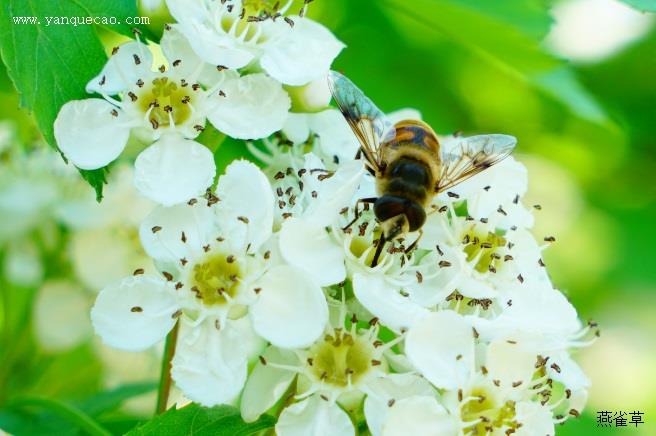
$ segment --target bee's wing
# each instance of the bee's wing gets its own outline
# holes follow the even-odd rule
[[[510,155],[515,146],[517,141],[515,137],[508,135],[493,134],[489,135],[482,135],[459,139],[458,145],[453,149],[442,153],[440,176],[436,188],[436,192],[442,192],[494,165]]]
[[[356,86],[347,78],[341,74],[330,70],[328,81],[332,95],[342,113],[361,145],[362,150],[368,163],[375,172],[379,172],[381,166],[379,145],[394,136],[393,122],[389,121],[383,112]]]

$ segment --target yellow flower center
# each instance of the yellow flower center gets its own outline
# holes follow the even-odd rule
[[[464,251],[467,255],[467,261],[470,262],[478,258],[475,267],[476,270],[483,273],[496,268],[503,263],[502,257],[496,253],[497,249],[506,245],[506,241],[503,237],[491,232],[485,233],[477,233],[471,230],[463,234],[462,242],[465,246]]]
[[[373,364],[374,346],[364,337],[354,336],[340,329],[336,329],[332,335],[326,335],[323,340],[317,343],[310,349],[309,358],[311,372],[316,379],[338,387],[346,387],[349,383],[356,384],[369,371]]]
[[[501,404],[496,401],[493,393],[488,391],[485,387],[478,387],[471,390],[468,396],[470,397],[461,408],[461,415],[462,421],[466,423],[480,420],[478,424],[468,427],[465,431],[466,434],[480,435],[491,433],[496,429],[507,428],[516,429],[520,427],[515,419],[515,404],[512,400]]]
[[[246,16],[252,15],[255,16],[259,15],[261,13],[266,13],[272,15],[276,13],[280,8],[280,5],[284,3],[284,1],[274,0],[243,0],[243,6],[246,11]],[[278,6],[277,8],[274,7]]]
[[[152,107],[149,117],[149,120],[153,128],[165,127],[170,125],[170,117],[176,125],[182,124],[190,118],[192,113],[190,106],[193,100],[193,93],[190,84],[184,87],[170,80],[166,77],[155,78],[150,84],[144,84],[136,100],[141,112],[146,113]]]
[[[191,291],[195,293],[197,298],[201,299],[205,305],[209,306],[216,305],[224,305],[227,301],[226,296],[233,298],[237,295],[239,289],[241,269],[239,265],[232,256],[221,254],[213,254],[208,256],[200,262],[196,263],[192,268],[190,281]]]

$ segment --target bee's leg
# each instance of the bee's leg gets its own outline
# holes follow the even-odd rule
[[[381,253],[386,241],[384,236],[385,235],[381,234],[380,238],[379,238],[375,253],[371,265],[372,268],[376,266]]]
[[[410,246],[405,249],[405,253],[406,255],[410,253],[411,251],[415,249],[418,243],[423,235],[423,229],[419,229],[418,232],[419,234],[417,238]]]
[[[353,159],[357,160],[361,158],[362,152],[362,148],[360,147],[356,153],[355,158]]]
[[[360,215],[359,206],[360,203],[373,203],[375,202],[377,198],[375,197],[371,197],[369,198],[362,198],[357,200],[355,206],[355,217],[345,226],[341,229],[344,231],[350,227],[358,220]]]

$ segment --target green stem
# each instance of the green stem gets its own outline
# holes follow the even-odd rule
[[[176,323],[172,330],[169,333],[166,338],[165,347],[162,359],[160,382],[159,383],[157,403],[156,410],[156,414],[160,414],[166,411],[172,382],[171,375],[171,362],[175,353],[179,327],[179,323]]]
[[[111,436],[111,433],[100,425],[90,417],[74,407],[62,402],[51,399],[35,397],[24,397],[12,401],[7,405],[11,407],[23,407],[28,406],[40,407],[51,411],[55,413],[59,416],[74,424],[91,436]]]

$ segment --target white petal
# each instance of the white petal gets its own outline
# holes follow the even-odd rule
[[[151,69],[153,62],[153,57],[147,45],[136,41],[132,41],[118,46],[118,51],[110,57],[98,76],[90,80],[86,87],[86,91],[90,93],[96,92],[100,94],[113,95],[134,87],[138,79],[146,80],[151,74]]]
[[[323,226],[327,226],[334,224],[342,208],[352,204],[355,193],[364,173],[364,168],[361,161],[352,161],[342,164],[336,172],[330,177],[321,181],[317,199],[309,206],[306,212],[306,216],[317,224]]]
[[[382,274],[375,274],[357,273],[353,275],[353,287],[355,295],[358,300],[367,310],[380,319],[381,322],[391,329],[397,332],[412,326],[416,322],[428,314],[428,310],[413,302],[408,298],[401,295],[397,287],[387,282]]]
[[[326,28],[320,24],[308,19],[296,17],[292,17],[295,24],[293,28],[284,28],[288,24],[282,21],[267,23],[271,26],[283,27],[272,40],[265,45],[265,51],[260,60],[260,64],[266,71],[270,75],[283,83],[296,86],[303,85],[318,78],[326,76],[334,59],[345,46]]]
[[[204,23],[192,22],[186,22],[173,25],[174,28],[184,34],[189,41],[191,46],[198,56],[206,62],[212,65],[220,65],[235,70],[246,66],[255,58],[255,51],[250,47],[242,43],[233,36],[220,32]]]
[[[280,233],[279,245],[282,256],[288,263],[297,267],[312,275],[320,286],[329,286],[343,281],[346,276],[346,271],[344,263],[344,255],[342,247],[332,239],[323,226],[309,219],[292,219],[284,220]]]
[[[79,168],[88,170],[95,169],[105,166],[117,158],[125,148],[130,132],[130,127],[126,125],[126,118],[123,113],[105,100],[93,98],[89,99],[69,101],[61,108],[54,123],[54,133],[58,146],[68,159]],[[113,110],[118,116],[112,115]]]
[[[206,147],[194,141],[171,135],[166,135],[138,155],[135,164],[135,186],[143,195],[163,205],[168,206],[184,202],[205,192],[206,188],[212,184],[216,170],[213,155]]]
[[[250,243],[253,250],[257,250],[271,235],[273,222],[274,196],[270,183],[262,171],[254,164],[244,160],[232,162],[226,169],[226,173],[219,178],[217,189],[217,195],[221,200],[216,209],[216,214],[222,230],[230,234],[229,242],[240,241],[235,243],[243,248]],[[243,222],[243,218],[247,219],[247,223]]]
[[[493,327],[498,330],[500,334],[507,334],[516,331],[532,332],[537,335],[548,336],[566,343],[567,337],[580,329],[581,325],[575,309],[572,305],[560,291],[553,289],[550,283],[537,283],[531,287],[531,292],[527,292],[527,288],[521,285],[514,285],[503,300],[512,299],[512,306],[505,308],[501,315],[494,320]]]
[[[308,115],[309,122],[311,130],[318,135],[318,146],[322,153],[332,160],[335,155],[340,162],[345,162],[354,159],[360,144],[353,132],[348,125],[342,114],[336,109],[330,109],[319,113]]]
[[[526,167],[511,156],[503,161],[450,189],[453,192],[459,195],[461,199],[467,200],[467,212],[476,219],[493,217],[500,205],[512,204],[515,197],[524,195],[528,187],[528,176]]]
[[[175,320],[172,316],[178,308],[175,291],[171,285],[158,277],[140,275],[126,278],[119,282],[104,288],[99,294],[91,313],[91,319],[96,332],[107,345],[126,350],[135,351],[143,350],[162,340],[175,324]]]
[[[299,144],[306,141],[309,137],[310,131],[308,123],[308,114],[302,113],[290,113],[284,125],[282,130],[289,140],[296,144]]]
[[[208,320],[197,327],[192,327],[182,324],[175,355],[172,364],[172,376],[176,384],[188,398],[205,406],[211,407],[218,404],[231,403],[235,400],[243,388],[247,374],[247,357],[238,332],[228,323],[217,332],[214,320]]]
[[[516,420],[523,425],[514,434],[521,436],[529,436],[538,435],[555,436],[555,431],[551,409],[547,406],[543,406],[536,402],[523,401],[516,404]]]
[[[207,63],[200,59],[191,46],[188,40],[179,30],[177,25],[169,30],[165,30],[161,39],[160,45],[164,54],[170,63],[175,75],[192,83],[197,81],[207,86],[211,86],[218,82],[223,75],[217,71],[216,66]],[[171,65],[177,60],[182,61],[175,66]],[[185,2],[189,7],[192,2]]]
[[[524,341],[513,338],[514,339],[511,343],[504,339],[498,339],[488,345],[485,365],[489,372],[491,379],[498,380],[503,388],[509,388],[515,383],[521,382],[521,389],[525,388],[531,379],[535,370],[535,364],[537,357],[537,353],[531,350]]]
[[[452,311],[441,311],[430,314],[418,322],[409,331],[406,338],[406,353],[413,365],[436,387],[446,389],[454,389],[463,385],[469,376],[469,371],[474,361],[474,344],[472,327],[464,318]]]
[[[263,74],[259,73],[226,80],[221,88],[225,95],[215,94],[208,103],[208,110],[207,117],[214,126],[224,133],[234,138],[243,139],[257,139],[266,137],[277,131],[282,129],[287,118],[291,102],[289,97],[282,87],[280,83]]]
[[[277,436],[353,436],[355,432],[353,425],[348,415],[334,403],[325,401],[318,395],[314,395],[309,398],[289,406],[283,410],[275,427]]]
[[[241,3],[231,2],[232,13],[227,11],[228,5],[196,1],[192,2],[184,0],[167,0],[167,4],[172,16],[176,18],[177,23],[173,27],[183,33],[198,56],[206,62],[215,66],[220,65],[233,69],[239,69],[249,64],[255,55],[254,49],[231,33],[224,31],[222,27],[225,23],[232,23],[237,20],[242,8]]]
[[[368,427],[373,436],[377,436],[381,435],[383,425],[387,418],[388,413],[390,409],[389,402],[392,398],[395,402],[400,400],[418,395],[427,396],[435,396],[435,391],[425,379],[419,376],[412,374],[390,374],[383,378],[378,378],[373,380],[367,384],[367,395],[364,405],[364,411]]]
[[[286,88],[292,100],[293,111],[299,113],[313,113],[326,110],[329,107],[332,96],[326,77],[321,77],[301,86],[287,86]]]
[[[550,377],[562,383],[568,388],[573,391],[585,391],[590,387],[591,383],[589,379],[580,367],[566,351],[558,353],[549,354],[551,361],[557,364],[560,370],[558,371],[548,365],[548,372]]]
[[[178,265],[181,258],[189,260],[196,258],[202,253],[202,247],[214,239],[215,226],[214,213],[205,203],[200,201],[192,206],[185,204],[170,207],[158,206],[144,219],[139,230],[140,240],[147,254],[159,263]],[[186,242],[183,242],[182,233],[184,232]]]
[[[264,365],[258,361],[247,381],[241,399],[240,406],[242,418],[247,422],[255,421],[262,414],[275,405],[287,390],[296,375],[294,372],[276,368],[268,365]],[[273,347],[269,347],[263,355],[266,361],[272,363],[288,365],[293,365],[298,363],[298,359],[294,353]]]
[[[422,279],[420,283],[416,277],[411,277],[410,283],[405,286],[405,290],[410,294],[410,299],[417,304],[427,308],[432,307],[443,301],[450,294],[456,289],[460,289],[458,285],[461,272],[459,266],[457,258],[453,256],[453,252],[445,247],[443,250],[444,255],[440,256],[437,252],[431,251],[422,258],[417,269],[422,275]],[[443,261],[451,262],[451,267],[438,268],[435,272],[435,265]],[[413,276],[417,276],[414,271],[411,273],[405,273]]]
[[[90,337],[92,332],[91,326],[88,316],[88,312],[90,305],[89,294],[73,282],[65,281],[54,281],[45,283],[38,292],[34,305],[34,312],[35,332],[41,346],[48,351],[61,351],[69,349],[81,343]]]
[[[388,416],[382,428],[382,435],[387,436],[430,435],[450,436],[459,434],[458,428],[455,424],[455,420],[450,416],[446,410],[434,397],[424,396],[416,396],[395,402],[388,412]]]
[[[254,287],[261,287],[259,298],[249,311],[256,332],[273,344],[282,348],[300,348],[308,346],[322,334],[328,321],[328,307],[322,290],[309,275],[298,269],[288,266],[278,266],[269,270],[258,281]]]

